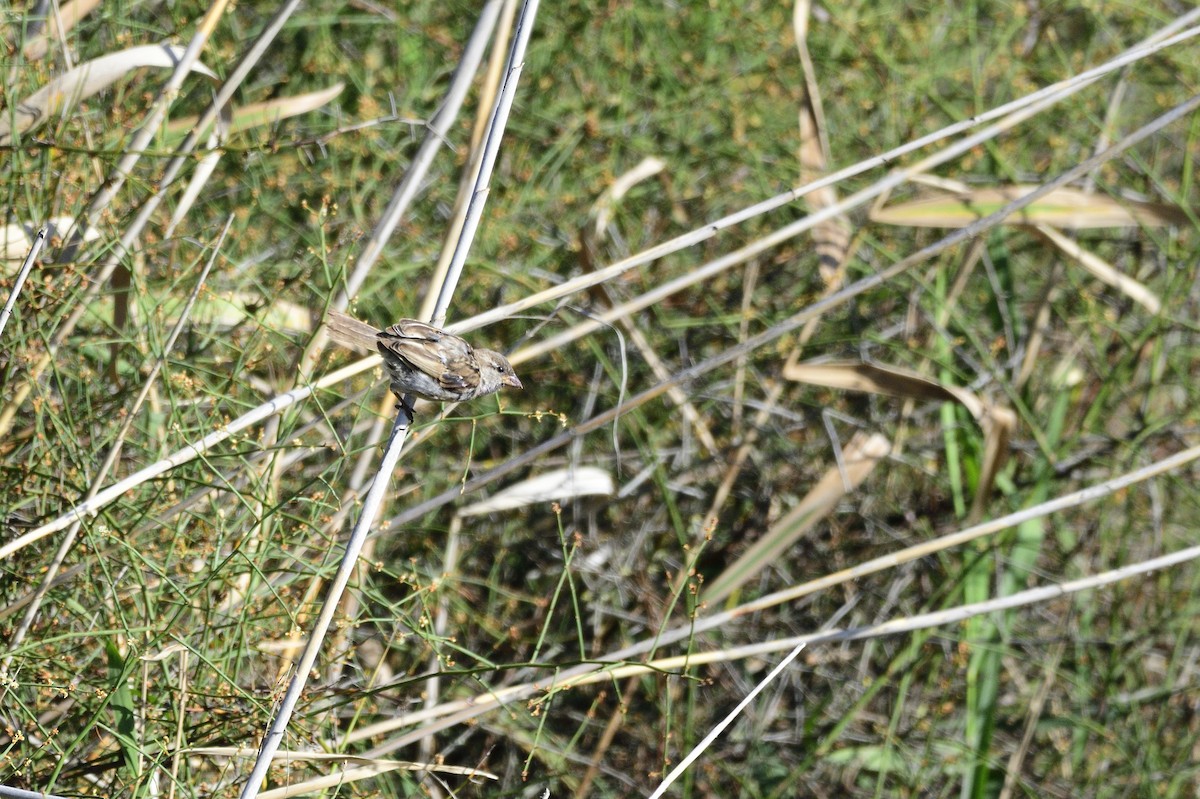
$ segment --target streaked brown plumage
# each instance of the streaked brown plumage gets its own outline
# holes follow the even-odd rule
[[[331,310],[328,321],[330,338],[339,343],[357,349],[375,348],[381,355],[390,379],[390,387],[402,404],[405,394],[435,401],[463,401],[494,393],[504,387],[523,388],[507,358],[497,352],[474,348],[462,338],[420,321],[404,319],[382,331],[342,313]],[[411,408],[404,406],[411,418]]]

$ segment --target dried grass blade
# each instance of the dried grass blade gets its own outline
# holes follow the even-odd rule
[[[980,426],[985,436],[985,455],[972,506],[973,517],[982,510],[983,504],[990,492],[996,475],[1008,457],[1007,443],[1016,424],[1016,416],[1009,408],[996,405],[961,387],[948,386],[908,370],[858,362],[829,362],[823,363],[789,364],[783,370],[784,378],[833,388],[879,394],[901,398],[958,403],[966,409]]]
[[[1061,186],[1008,218],[1005,223],[1013,225],[1050,225],[1066,229],[1154,227],[1188,224],[1188,217],[1184,210],[1176,205],[1143,201],[1123,200]],[[918,227],[958,228],[972,223],[1037,188],[1031,183],[978,189],[958,194],[938,194],[892,205],[871,211],[870,218],[877,223]]]
[[[341,82],[322,90],[258,103],[254,103],[232,109],[229,134],[235,134],[252,128],[275,124],[280,121],[316,110],[326,105],[338,96],[344,90],[345,84]],[[167,135],[183,135],[193,130],[200,120],[198,116],[174,119],[166,127]],[[207,131],[200,131],[202,135]]]
[[[131,72],[142,67],[174,68],[182,58],[186,48],[169,45],[144,45],[111,54],[86,62],[56,78],[41,89],[18,102],[14,111],[17,132],[25,133],[34,130],[55,115],[65,115],[80,102],[96,94]],[[13,132],[9,115],[0,116],[0,144],[9,144]],[[217,75],[198,60],[190,69],[215,80]]]
[[[708,586],[701,596],[702,603],[715,603],[728,596],[777,560],[785,550],[792,546],[817,523],[828,515],[846,495],[861,485],[891,448],[889,440],[881,434],[856,433],[843,449],[839,464],[829,468],[817,483],[794,508],[772,525],[769,531],[714,580]]]
[[[1158,314],[1162,307],[1161,299],[1140,282],[1123,274],[1103,260],[1057,230],[1047,225],[1036,225],[1035,230],[1043,237],[1100,281],[1116,289],[1144,307],[1153,314]]]
[[[576,467],[548,472],[512,485],[498,492],[487,500],[470,505],[458,511],[460,516],[473,516],[526,507],[530,505],[573,499],[585,496],[611,496],[615,491],[615,484],[610,473],[597,467]]]

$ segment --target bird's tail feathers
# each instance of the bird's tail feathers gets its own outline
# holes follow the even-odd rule
[[[378,330],[374,327],[337,310],[330,310],[327,319],[329,336],[332,340],[341,345],[356,350],[372,352],[376,349],[376,345]]]

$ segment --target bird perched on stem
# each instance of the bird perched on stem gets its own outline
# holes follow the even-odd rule
[[[339,311],[331,311],[328,320],[329,335],[336,342],[355,349],[378,349],[390,380],[390,387],[411,420],[413,416],[412,408],[403,398],[408,395],[434,401],[457,402],[495,393],[503,387],[523,388],[507,358],[496,351],[474,348],[462,338],[423,322],[407,318],[381,331]]]

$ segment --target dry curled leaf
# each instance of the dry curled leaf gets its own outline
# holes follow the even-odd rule
[[[986,498],[990,493],[995,477],[1007,458],[1009,439],[1016,423],[1016,415],[1008,408],[992,404],[967,389],[946,385],[909,370],[859,362],[833,362],[789,364],[782,370],[785,378],[814,385],[911,399],[958,403],[966,409],[979,425],[985,436],[985,452],[972,509],[972,516],[978,515]]]
[[[17,132],[25,133],[34,130],[56,115],[64,116],[82,101],[96,94],[131,72],[142,67],[174,68],[182,58],[186,48],[169,45],[144,45],[114,53],[83,63],[54,79],[41,89],[18,102],[10,112],[0,116],[0,144],[9,144],[13,131],[13,120]],[[191,70],[215,79],[217,75],[199,61]]]

